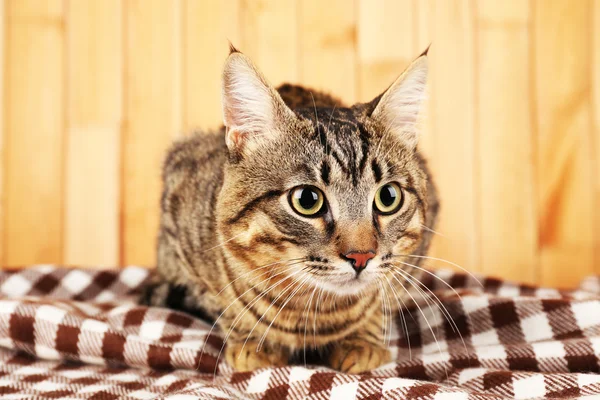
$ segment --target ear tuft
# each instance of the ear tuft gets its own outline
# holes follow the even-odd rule
[[[232,47],[235,51],[228,56],[223,73],[222,98],[223,116],[227,134],[225,139],[230,150],[239,150],[248,144],[256,145],[260,140],[268,140],[276,133],[281,117],[287,112],[291,113],[275,89],[271,86],[257,69],[249,58]]]
[[[418,118],[421,107],[426,95],[426,87],[428,72],[428,58],[426,54],[428,48],[424,54],[415,60],[393,84],[383,94],[370,117],[379,121],[386,129],[399,136],[409,148],[415,148],[418,141]]]
[[[231,41],[228,41],[229,45],[229,54],[231,55],[233,53],[240,53],[240,51],[233,45]]]

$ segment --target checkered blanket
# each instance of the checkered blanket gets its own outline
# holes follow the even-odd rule
[[[182,399],[397,399],[439,399],[574,398],[600,395],[600,287],[598,278],[589,279],[576,291],[563,291],[512,284],[489,278],[481,279],[481,286],[471,277],[440,270],[426,284],[440,297],[443,307],[425,303],[420,308],[405,310],[392,333],[390,346],[395,361],[362,375],[345,375],[324,367],[298,365],[281,368],[268,368],[249,373],[237,373],[217,358],[223,342],[217,332],[208,336],[210,325],[181,312],[137,305],[140,289],[148,277],[148,270],[134,267],[108,271],[68,269],[41,266],[17,271],[0,271],[0,398],[140,399],[157,398]],[[444,314],[450,315],[455,323],[449,323]]]

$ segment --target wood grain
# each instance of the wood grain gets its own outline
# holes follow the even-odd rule
[[[594,269],[594,218],[593,191],[589,189],[593,184],[592,165],[593,155],[591,118],[590,75],[588,71],[590,64],[590,1],[554,1],[550,3],[538,0],[534,2],[534,20],[535,76],[537,131],[537,175],[541,282],[547,285],[576,285],[580,277],[592,273]]]
[[[6,122],[5,117],[5,63],[5,46],[6,14],[5,15],[6,4],[5,0],[1,0],[0,3],[0,266],[4,265],[4,245],[3,241],[4,223],[4,212],[6,205],[6,199],[4,187],[4,176],[3,172],[7,164],[5,161],[5,149],[4,144],[6,132],[5,126]]]
[[[356,25],[357,17],[353,2],[342,0],[336,0],[328,1],[326,8],[320,0],[303,0],[299,9],[300,27],[300,49],[301,53],[300,66],[300,80],[306,85],[331,92],[350,104],[356,101],[358,97],[357,82],[357,66],[356,47],[357,29]]]
[[[472,78],[475,74],[475,31],[473,10],[469,0],[454,0],[437,2],[433,12],[429,14],[433,45],[431,50],[430,95],[430,105],[428,119],[431,123],[431,134],[428,152],[439,194],[443,200],[438,228],[439,235],[435,235],[435,255],[449,260],[473,271],[480,271],[479,256],[478,198],[476,177],[479,166],[476,159],[475,114],[475,85]],[[441,262],[428,264],[442,266]]]
[[[480,23],[507,27],[512,25],[527,24],[530,22],[530,1],[507,1],[499,2],[495,0],[476,0],[475,2],[478,12],[477,17]]]
[[[68,9],[67,22],[67,65],[69,77],[67,110],[68,114],[66,180],[64,262],[70,265],[97,265],[118,266],[120,233],[119,218],[119,197],[120,145],[122,114],[122,9],[120,0],[107,1],[71,2]]]
[[[433,13],[436,6],[436,0],[430,0],[424,1],[412,0],[412,9],[414,21],[412,25],[412,47],[413,51],[409,58],[410,61],[414,60],[417,55],[422,53],[426,49],[431,49],[431,45],[434,39]],[[428,84],[426,98],[421,110],[420,123],[421,123],[420,130],[419,149],[424,153],[428,160],[428,164],[432,172],[436,170],[435,161],[435,157],[432,156],[433,152],[433,120],[432,115],[433,111],[432,90],[432,76],[431,73],[428,79]],[[436,52],[430,52],[430,71],[433,66],[433,59]],[[434,238],[433,247],[429,250],[433,253],[435,249],[436,240]],[[385,41],[388,38],[381,38]]]
[[[299,0],[242,0],[241,5],[241,50],[249,55],[272,85],[278,85],[284,82],[297,82],[299,77],[298,24],[298,14]]]
[[[415,4],[410,0],[397,1],[393,0],[379,0],[373,1],[359,0],[357,12],[358,16],[357,54],[358,60],[359,97],[360,101],[370,101],[389,87],[408,65],[418,54],[416,47],[416,19]],[[387,38],[402,38],[391,46]]]
[[[595,176],[594,195],[594,201],[595,221],[594,225],[595,273],[600,275],[600,213],[597,207],[600,202],[600,0],[593,0],[591,16],[592,23],[591,32],[591,66],[589,70],[592,86],[592,118],[594,150],[594,154],[593,175]]]
[[[229,51],[228,40],[235,46],[240,46],[241,40],[239,23],[240,19],[240,0],[209,0],[208,2],[192,0],[186,0],[184,4],[184,28],[183,37],[184,45],[183,49],[184,81],[184,129],[187,133],[194,129],[214,129],[222,124],[221,97],[221,74],[225,59]]]
[[[6,124],[4,177],[6,201],[5,206],[3,241],[5,265],[62,262],[63,221],[64,96],[65,80],[64,45],[64,13],[63,2],[59,0],[49,0],[44,2],[12,0],[7,2],[6,16],[7,28],[5,97]]]
[[[566,1],[522,0],[336,0],[326,3],[315,0],[117,0],[96,1],[38,0],[0,0],[0,94],[0,265],[13,265],[47,262],[87,265],[154,264],[154,248],[159,215],[160,172],[165,150],[173,140],[195,130],[215,129],[221,125],[221,70],[228,51],[228,40],[251,57],[274,85],[289,80],[333,93],[348,103],[369,100],[382,91],[431,42],[429,100],[424,106],[420,147],[427,157],[440,191],[442,208],[431,254],[475,271],[540,284],[572,286],[584,275],[600,269],[600,0]],[[447,266],[437,261],[427,265]]]
[[[498,3],[493,3],[499,17],[491,21],[487,7],[492,3],[481,3],[477,13],[479,33],[477,44],[477,78],[478,119],[477,124],[478,146],[477,151],[479,208],[481,240],[481,268],[484,273],[496,275],[501,271],[502,276],[530,283],[536,282],[538,269],[537,232],[534,171],[535,155],[532,145],[533,125],[530,111],[531,93],[529,70],[530,66],[529,37],[528,25],[530,20],[529,10],[521,8],[506,10]],[[494,23],[481,25],[482,17]]]
[[[121,181],[123,219],[122,224],[123,239],[121,260],[123,264],[132,264],[155,265],[155,243],[158,230],[161,164],[166,150],[174,138],[180,136],[182,129],[181,47],[182,13],[181,1],[159,0],[128,0],[125,9],[127,32],[126,51],[125,102],[125,125],[123,141],[123,167]]]

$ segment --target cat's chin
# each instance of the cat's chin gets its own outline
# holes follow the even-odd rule
[[[376,287],[374,280],[370,277],[362,276],[357,277],[355,276],[349,276],[346,278],[342,277],[335,280],[317,282],[316,285],[339,296],[352,296],[361,294],[375,287]]]

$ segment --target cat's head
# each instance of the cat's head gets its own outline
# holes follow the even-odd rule
[[[227,59],[223,77],[223,109],[229,160],[225,168],[225,177],[217,208],[219,233],[227,255],[239,274],[276,283],[296,281],[311,289],[316,286],[343,295],[354,294],[372,288],[400,267],[394,260],[394,255],[409,254],[419,246],[423,233],[426,208],[427,179],[416,153],[418,139],[417,118],[424,97],[428,65],[426,53],[417,58],[389,88],[371,102],[347,107],[312,107],[291,110],[246,55],[234,50]]]

